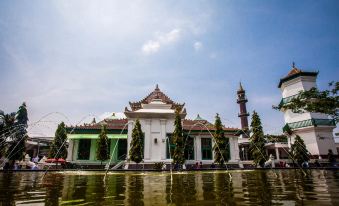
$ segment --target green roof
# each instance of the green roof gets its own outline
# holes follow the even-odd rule
[[[196,118],[193,120],[198,121],[205,121],[205,119],[201,118],[199,114],[198,114]]]

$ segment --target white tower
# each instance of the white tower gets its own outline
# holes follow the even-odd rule
[[[329,119],[328,115],[317,113],[303,112],[305,113],[294,113],[290,110],[283,110],[285,123],[292,129],[293,133],[291,140],[293,144],[295,135],[299,135],[304,141],[308,150],[314,157],[319,156],[325,157],[328,153],[328,150],[331,149],[335,154],[337,153],[333,136],[333,130],[336,126],[334,120]],[[288,75],[281,79],[278,86],[282,92],[282,99],[279,105],[286,104],[301,91],[305,91],[309,90],[313,87],[316,87],[316,79],[319,72],[309,72],[303,71],[295,67],[293,62],[292,68]]]

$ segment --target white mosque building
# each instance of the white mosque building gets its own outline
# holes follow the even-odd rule
[[[203,165],[208,166],[214,162],[214,157],[213,146],[215,142],[211,134],[213,134],[215,129],[213,124],[202,118],[198,115],[195,120],[186,119],[186,114],[185,104],[176,103],[160,90],[157,84],[155,89],[150,94],[140,101],[134,102],[130,102],[124,113],[127,118],[119,119],[113,116],[98,123],[94,122],[92,123],[74,127],[68,127],[67,130],[73,132],[68,134],[69,143],[68,156],[68,161],[85,165],[101,164],[96,158],[96,151],[97,145],[96,141],[100,132],[102,124],[106,124],[109,141],[109,149],[111,154],[113,154],[112,162],[116,163],[122,160],[128,159],[132,132],[136,118],[139,119],[144,136],[143,147],[144,158],[143,163],[150,168],[153,163],[160,162],[168,163],[172,162],[171,155],[175,147],[171,138],[174,128],[175,111],[177,108],[180,112],[184,134],[185,148],[184,153],[187,164],[194,164],[201,161]],[[239,150],[238,141],[240,129],[235,128],[223,127],[225,135],[229,140],[230,157],[228,162],[238,164],[239,160]]]

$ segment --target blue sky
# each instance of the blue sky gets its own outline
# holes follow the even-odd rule
[[[328,82],[334,80],[338,81],[339,71],[339,1],[202,1],[131,1],[127,3],[123,1],[60,1],[0,1],[0,108],[6,112],[16,111],[18,107],[24,100],[27,104],[31,123],[51,112],[61,112],[67,116],[69,121],[56,113],[45,120],[55,121],[48,125],[39,124],[30,130],[33,135],[53,135],[56,122],[63,120],[74,125],[83,117],[90,114],[98,117],[108,112],[122,112],[129,101],[138,101],[152,91],[156,84],[175,101],[185,102],[189,118],[194,118],[198,113],[203,117],[213,122],[217,112],[221,115],[226,126],[240,126],[236,101],[236,92],[240,80],[248,94],[248,109],[251,113],[255,109],[261,116],[265,131],[271,133],[279,133],[283,124],[283,114],[272,109],[272,105],[279,103],[281,95],[277,85],[280,78],[287,74],[291,67],[292,61],[296,61],[296,66],[305,70],[319,70],[318,83],[319,88],[326,88]]]

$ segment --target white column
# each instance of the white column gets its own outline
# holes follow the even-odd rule
[[[166,158],[166,141],[167,143],[166,137],[167,133],[166,135],[166,124],[167,120],[165,119],[160,119],[160,124],[161,128],[160,133],[160,139],[158,140],[158,144],[162,145],[161,146],[161,160],[165,160]]]
[[[144,159],[146,160],[150,160],[151,158],[151,148],[152,150],[151,146],[152,142],[150,141],[152,141],[151,130],[151,119],[146,119],[144,120],[145,124],[145,128],[144,126],[145,132],[144,130],[145,135],[144,144]]]
[[[277,147],[275,148],[276,158],[278,160],[280,160],[279,151]]]
[[[238,142],[236,137],[229,137],[230,151],[230,162],[235,162],[239,160],[239,149]]]
[[[78,158],[78,154],[79,144],[79,140],[72,140],[74,141],[73,150],[73,157],[72,155],[73,160],[77,160]]]
[[[195,150],[195,155],[196,153],[195,158],[196,161],[200,161],[202,160],[201,145],[201,136],[196,136],[195,139],[195,147],[196,145]],[[212,147],[213,145],[213,139],[212,141]]]
[[[69,161],[73,161],[73,152],[74,140],[70,139],[69,140],[67,151],[67,159],[65,160]]]
[[[127,159],[129,159],[130,144],[132,139],[131,134],[132,136],[132,131],[134,127],[134,120],[130,119],[128,121],[128,129],[127,144]]]

